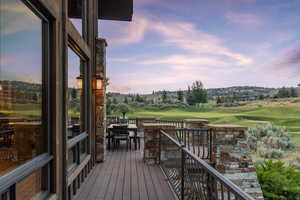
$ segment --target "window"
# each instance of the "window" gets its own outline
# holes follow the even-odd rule
[[[80,57],[70,48],[68,48],[68,58],[67,81],[67,125],[67,138],[68,142],[67,159],[67,166],[69,173],[73,171],[76,167],[85,157],[87,153],[87,148],[88,144],[87,141],[88,135],[86,131],[85,121],[86,119],[85,115],[86,113],[86,105],[85,101],[86,95],[85,85],[86,79],[86,65],[85,61]]]
[[[42,57],[43,53],[42,46],[42,20],[37,16],[19,0],[3,0],[0,7],[1,11],[1,25],[0,29],[1,33],[0,52],[0,148],[0,176],[41,154],[46,151],[45,144],[45,134],[43,130],[42,110],[43,98],[43,92],[42,88],[43,82],[43,64]]]
[[[48,79],[49,55],[46,54],[49,48],[50,24],[43,15],[34,8],[34,4],[22,0],[1,0],[0,3],[0,185],[7,187],[5,190],[0,191],[0,197],[4,199],[12,199],[16,192],[20,195],[25,197],[20,199],[37,197],[49,190],[50,185],[48,183],[50,171],[49,162],[51,161],[49,141],[49,120],[47,116],[49,107],[48,100]]]
[[[67,111],[68,111],[67,115],[68,139],[70,139],[78,135],[84,131],[84,108],[85,104],[84,103],[85,81],[84,64],[81,60],[79,56],[70,48],[68,48],[68,78],[67,82],[68,86],[67,93]]]

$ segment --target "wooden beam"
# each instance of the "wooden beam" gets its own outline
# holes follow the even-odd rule
[[[70,45],[76,53],[78,53],[80,57],[91,59],[91,52],[90,48],[80,34],[73,24],[68,18],[67,21],[67,29],[68,37],[69,37],[68,41]]]
[[[59,8],[58,1],[52,0],[36,0],[36,1],[35,5],[36,4],[42,5],[43,9],[45,10],[52,15],[53,18],[57,19],[59,16]]]

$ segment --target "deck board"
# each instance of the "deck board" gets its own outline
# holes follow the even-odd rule
[[[74,198],[76,200],[153,200],[159,199],[163,200],[171,200],[176,199],[167,182],[161,170],[158,165],[148,165],[143,162],[141,151],[127,151],[123,149],[107,152],[106,161],[97,165],[90,174],[79,190]]]

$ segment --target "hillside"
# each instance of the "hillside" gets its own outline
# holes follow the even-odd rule
[[[241,101],[245,101],[256,100],[260,98],[261,97],[271,97],[275,95],[278,91],[280,89],[274,88],[269,88],[250,86],[233,86],[235,87],[217,88],[211,88],[207,89],[208,99],[211,100],[216,100],[217,97],[233,97]],[[136,97],[136,94],[127,94],[113,93],[109,93],[110,96],[114,99],[119,102],[124,102],[126,97],[128,102],[133,101],[134,101]],[[147,101],[152,101],[156,102],[161,100],[162,92],[163,91],[153,91],[152,94],[139,94],[139,97],[140,96]],[[177,97],[177,91],[166,91],[170,101],[176,101]],[[187,92],[187,90],[184,90],[183,92],[184,96]]]

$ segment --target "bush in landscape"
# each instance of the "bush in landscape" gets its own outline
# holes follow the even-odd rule
[[[296,168],[296,169],[300,170],[300,155],[297,156],[297,157],[289,162],[289,165]]]
[[[266,161],[256,164],[256,169],[258,177],[264,196],[265,200],[300,200],[300,171],[295,170],[293,167],[285,167],[283,162],[270,160],[264,160]]]
[[[286,131],[283,127],[277,126],[273,124],[266,124],[268,125],[256,126],[258,127],[248,129],[246,133],[247,135],[247,140],[250,147],[253,151],[257,151],[262,157],[269,158],[282,158],[283,156],[283,150],[293,149],[293,144],[291,139],[288,135]]]
[[[122,113],[123,119],[125,119],[126,113],[132,112],[131,111],[131,110],[130,106],[124,103],[121,103],[116,106],[116,111]]]
[[[175,109],[185,109],[189,107],[190,106],[182,102],[178,102],[176,103],[172,103],[174,104],[169,103],[153,104],[146,105],[144,108],[151,110],[158,110]]]
[[[263,146],[258,147],[257,152],[258,150],[259,155],[264,158],[272,158],[279,159],[283,157],[283,151],[279,149],[272,149],[274,148],[269,149],[262,145]]]

